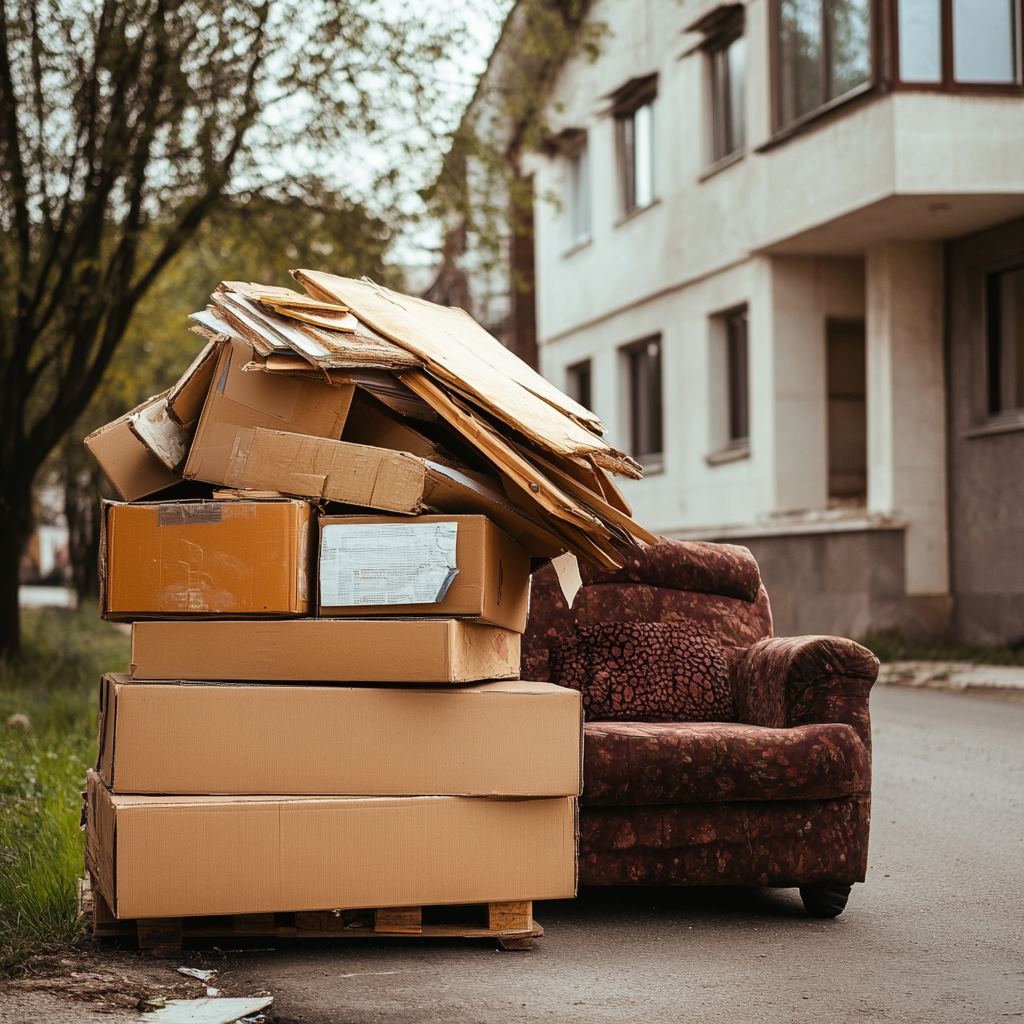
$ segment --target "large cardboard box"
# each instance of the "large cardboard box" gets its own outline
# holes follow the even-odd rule
[[[262,428],[298,435],[335,439],[341,436],[354,391],[352,384],[334,385],[316,380],[244,370],[253,358],[253,349],[243,341],[231,340],[221,346],[211,386],[202,411],[184,470],[185,478],[235,486],[229,474],[241,431]]]
[[[570,797],[512,800],[443,796],[377,797],[115,796],[92,771],[87,784],[87,863],[100,894],[119,918],[149,918],[571,898],[576,892],[576,798]]]
[[[579,692],[552,684],[514,680],[443,689],[328,686],[198,684],[134,682],[124,675],[106,675],[101,683],[98,772],[113,792],[141,794],[460,795],[517,797],[577,795],[581,792],[582,711]]]
[[[433,615],[466,616],[521,632],[525,630],[529,606],[530,555],[484,516],[429,515],[410,518],[394,516],[320,516],[319,523],[318,599],[321,616]]]
[[[142,680],[277,680],[420,684],[446,684],[515,678],[519,675],[520,635],[512,631],[467,620],[447,618],[423,619],[341,619],[146,621],[132,623],[132,678]]]
[[[84,443],[122,499],[133,501],[168,488],[180,482],[180,476],[167,467],[150,449],[131,428],[131,419],[161,401],[164,396],[155,396],[84,438]]]
[[[299,616],[308,613],[307,582],[311,574],[310,504],[296,499],[204,501],[200,500],[128,504],[104,503],[101,551],[101,606],[106,619],[131,619],[143,617],[225,615]]]

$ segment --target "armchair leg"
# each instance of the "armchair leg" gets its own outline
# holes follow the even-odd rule
[[[809,916],[819,918],[834,918],[840,915],[845,908],[851,891],[851,885],[829,884],[801,886],[799,892],[806,911]]]

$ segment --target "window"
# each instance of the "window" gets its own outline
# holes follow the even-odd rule
[[[650,469],[661,468],[663,445],[661,338],[653,337],[630,345],[622,350],[625,362],[631,453],[641,464]]]
[[[1024,265],[988,274],[985,282],[988,414],[992,417],[1024,410]]]
[[[745,447],[749,445],[749,381],[748,358],[748,315],[746,307],[723,315],[726,345],[727,409],[727,447]]]
[[[632,80],[612,95],[612,107],[615,118],[616,144],[621,206],[623,214],[628,214],[650,205],[654,200],[654,101],[656,93],[657,76]]]
[[[957,85],[982,86],[1011,86],[1020,83],[1021,0],[898,0],[896,23],[899,79],[905,84],[930,85],[947,88]]]
[[[585,408],[592,409],[592,365],[591,360],[587,359],[568,367],[566,371],[567,383],[568,395]]]
[[[781,128],[805,118],[823,106],[860,91],[871,84],[873,72],[871,20],[872,0],[775,0],[777,55],[775,71],[776,95],[776,127]]]
[[[590,182],[589,155],[586,134],[582,133],[566,153],[567,169],[567,206],[569,225],[569,246],[579,245],[589,239],[591,230],[590,209]]]
[[[867,428],[865,324],[863,320],[847,320],[827,319],[826,325],[827,426],[828,436],[828,497],[832,505],[864,505],[867,493]]]
[[[718,162],[742,150],[745,143],[745,91],[746,69],[746,40],[742,32],[742,21],[736,19],[728,31],[710,40],[705,46],[708,57],[710,81],[712,144],[711,148],[713,161]]]

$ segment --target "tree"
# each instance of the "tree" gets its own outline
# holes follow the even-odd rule
[[[0,383],[0,658],[18,651],[18,558],[32,529],[31,492],[40,467],[88,406],[143,299],[225,198],[315,201],[324,182],[370,204],[385,219],[401,216],[415,158],[435,150],[449,84],[439,70],[458,33],[437,14],[381,0],[172,0],[0,0]],[[301,168],[301,178],[284,174],[283,167]]]

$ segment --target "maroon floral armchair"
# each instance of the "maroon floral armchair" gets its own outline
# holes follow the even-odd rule
[[[834,917],[844,910],[852,883],[865,879],[870,811],[870,725],[868,703],[879,662],[868,650],[850,640],[828,637],[774,638],[767,594],[750,551],[736,546],[666,540],[639,552],[617,573],[582,568],[584,585],[569,609],[550,566],[534,575],[530,619],[523,647],[522,678],[554,681],[582,690],[586,717],[580,860],[581,883],[595,885],[756,885],[799,888],[806,910],[813,916]]]

